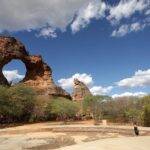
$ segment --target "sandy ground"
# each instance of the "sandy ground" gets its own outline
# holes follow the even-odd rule
[[[70,146],[63,148],[57,149],[60,150],[150,150],[150,136],[144,136],[142,137],[130,137],[126,138],[128,137],[117,138],[109,139],[99,140],[95,141],[82,144],[79,144],[74,146]]]
[[[64,148],[60,148],[59,150],[85,150],[83,149],[90,150],[150,150],[150,136],[145,136],[141,137],[128,137],[128,138],[126,137],[109,139],[99,140],[93,142],[83,143],[85,144],[80,144],[72,146],[68,146]]]
[[[109,141],[106,140],[111,139],[110,142],[115,140],[117,144],[118,142],[122,142],[117,140],[123,138],[128,137],[127,140],[130,137],[134,136],[132,126],[113,126],[115,125],[107,126],[94,126],[90,124],[84,125],[86,124],[79,124],[63,125],[51,123],[36,123],[38,124],[26,125],[2,129],[0,129],[0,150],[45,150],[62,148],[64,150],[73,150],[69,148],[75,149],[74,146],[72,147],[68,147],[68,148],[65,146],[75,145],[80,146],[82,146],[77,149],[87,150],[84,148],[87,147],[84,143],[90,144],[89,147],[94,148],[92,145],[96,145],[89,142],[94,141],[99,145],[95,147],[99,147],[102,143],[105,147]],[[140,129],[142,137],[134,137],[133,140],[142,138],[143,143],[147,144],[147,137],[143,137],[146,135],[150,135],[150,128],[146,128],[140,127]],[[135,149],[138,150],[147,150],[146,148],[144,149]],[[94,150],[100,150],[102,149],[92,149]],[[140,142],[136,141],[134,142],[138,143]],[[115,145],[114,143],[111,144]],[[118,149],[113,149],[116,150]],[[124,149],[119,149],[122,150]]]

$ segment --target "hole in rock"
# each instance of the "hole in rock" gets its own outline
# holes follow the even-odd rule
[[[23,80],[23,77],[24,79],[26,73],[26,69],[25,65],[22,61],[18,60],[13,60],[7,64],[3,67],[3,73],[6,78],[11,85],[16,84]]]

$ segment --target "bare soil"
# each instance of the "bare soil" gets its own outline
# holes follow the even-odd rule
[[[79,123],[75,124],[75,123],[68,125],[61,125],[61,123],[52,122],[48,122],[46,123],[40,123],[15,127],[0,129],[0,149],[5,150],[44,150],[55,149],[71,145],[79,144],[92,141],[111,138],[126,137],[130,137],[134,136],[134,132],[132,130],[132,126],[117,126],[113,125],[105,127],[101,125],[99,126],[95,126],[89,123],[89,124],[82,123],[82,124]],[[141,136],[146,135],[150,135],[150,129],[148,128],[142,128],[141,126],[140,130]]]

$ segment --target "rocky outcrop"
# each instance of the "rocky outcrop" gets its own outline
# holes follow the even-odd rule
[[[5,77],[2,72],[3,67],[11,61],[11,60],[16,59],[20,60],[25,64],[26,68],[26,73],[25,77],[21,82],[26,85],[32,87],[41,94],[65,97],[71,99],[71,96],[64,90],[60,87],[56,86],[52,78],[52,69],[44,62],[43,61],[41,56],[39,55],[29,55],[28,50],[27,52],[23,44],[19,41],[12,37],[2,37],[1,35],[0,40],[0,85],[9,85],[9,83]]]
[[[77,79],[74,79],[74,88],[72,96],[73,100],[81,101],[82,100],[87,96],[90,95],[92,95],[90,91],[86,85],[82,82]]]

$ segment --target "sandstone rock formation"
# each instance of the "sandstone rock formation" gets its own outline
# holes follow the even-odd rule
[[[1,36],[0,39],[0,85],[9,85],[9,83],[5,77],[2,72],[3,67],[12,60],[15,59],[21,60],[25,65],[27,70],[26,73],[25,77],[21,82],[26,85],[29,86],[30,86],[37,90],[41,95],[43,94],[48,95],[65,97],[71,99],[71,97],[66,91],[59,87],[54,84],[52,77],[52,70],[47,64],[43,62],[42,57],[38,55],[29,55],[28,50],[27,52],[23,44],[14,38],[12,37],[5,37]]]
[[[86,85],[82,82],[77,79],[74,79],[74,88],[72,96],[73,100],[81,101],[82,100],[87,96],[90,95],[92,95],[90,91]]]

